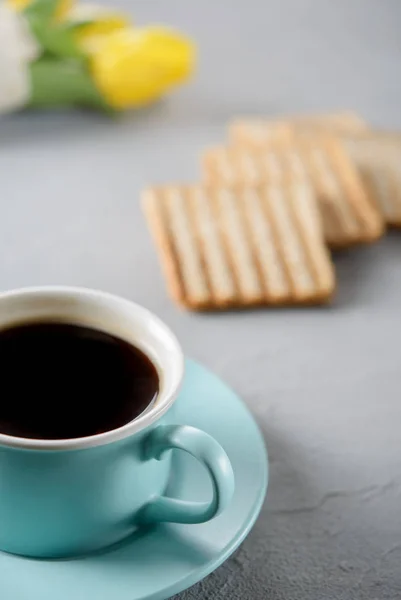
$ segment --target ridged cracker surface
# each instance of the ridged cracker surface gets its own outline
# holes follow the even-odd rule
[[[385,225],[382,213],[372,200],[371,189],[365,183],[359,171],[342,142],[332,136],[305,136],[300,143],[295,144],[307,166],[317,191],[318,199],[322,214],[326,240],[333,247],[347,247],[354,244],[374,242],[384,234]]]
[[[301,136],[288,131],[288,134],[259,148],[253,150],[238,146],[214,148],[206,151],[203,157],[203,170],[204,180],[209,184],[230,186],[243,185],[257,186],[272,181],[282,181],[283,185],[289,181],[298,181],[300,177],[307,179],[317,199],[322,216],[325,238],[332,247],[346,247],[354,244],[371,242],[377,239],[383,234],[384,224],[381,212],[372,202],[371,191],[365,184],[361,175],[342,144],[331,136]]]
[[[366,184],[371,190],[374,197],[388,224],[397,227],[401,227],[401,134],[396,134],[372,131],[362,135],[345,137],[344,143],[352,158],[359,169]]]
[[[272,119],[266,118],[244,117],[233,120],[229,126],[229,137],[231,143],[242,145],[253,149],[262,147],[267,143],[287,135],[292,135],[294,129],[307,129],[317,131],[331,131],[340,134],[360,134],[368,129],[366,122],[357,114],[349,111],[314,115],[298,115],[282,118]]]
[[[334,271],[329,254],[324,244],[319,214],[309,184],[304,180],[301,184],[284,186],[272,183],[258,188],[247,187],[235,189],[222,187],[186,186],[173,185],[147,189],[143,194],[143,208],[158,251],[170,295],[177,303],[190,309],[207,310],[265,305],[322,303],[328,301],[333,293],[335,285]]]

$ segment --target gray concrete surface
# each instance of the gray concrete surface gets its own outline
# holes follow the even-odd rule
[[[168,301],[156,259],[138,204],[139,189],[148,182],[197,178],[197,154],[205,145],[223,140],[225,122],[234,114],[353,108],[378,125],[401,127],[401,3],[396,0],[307,0],[190,2],[183,0],[147,0],[122,3],[142,22],[163,21],[182,27],[200,42],[200,64],[197,78],[186,89],[153,108],[112,122],[98,115],[74,114],[21,115],[0,121],[1,222],[0,288],[56,283],[93,286],[132,298],[157,312],[176,331],[187,353],[209,365],[242,395],[262,428],[270,451],[271,473],[269,496],[258,523],[237,554],[208,579],[180,596],[180,600],[365,600],[401,598],[401,353],[401,236],[394,233],[376,245],[337,256],[339,295],[332,309],[269,311],[238,314],[197,316],[180,312]]]

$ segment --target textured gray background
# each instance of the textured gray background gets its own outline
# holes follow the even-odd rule
[[[201,59],[197,78],[186,89],[150,110],[113,122],[93,114],[23,115],[0,121],[0,167],[2,187],[0,229],[0,287],[4,289],[23,285],[58,283],[97,287],[137,300],[158,313],[177,333],[188,353],[213,368],[242,395],[261,426],[270,451],[271,477],[268,500],[252,533],[235,556],[202,583],[180,596],[180,600],[401,599],[401,413],[400,374],[401,236],[394,233],[375,246],[338,255],[339,294],[332,309],[268,311],[238,314],[197,316],[180,312],[167,300],[157,263],[139,208],[139,190],[147,182],[197,178],[197,154],[206,145],[223,139],[225,122],[234,114],[353,108],[378,125],[401,127],[401,3],[397,0],[250,0],[244,1],[126,0],[125,4],[140,22],[165,21],[182,27],[199,41]]]

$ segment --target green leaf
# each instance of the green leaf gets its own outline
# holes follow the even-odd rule
[[[32,92],[29,107],[60,107],[81,106],[99,109],[110,113],[114,112],[98,91],[91,78],[84,63],[78,61],[56,60],[43,57],[31,64],[31,82]]]
[[[41,20],[42,22],[46,22],[50,21],[53,17],[56,11],[58,6],[59,0],[32,0],[24,10],[24,14],[29,18],[32,17]]]
[[[74,33],[90,25],[92,25],[97,22],[93,19],[83,19],[79,21],[65,21],[64,24],[65,29],[73,33]]]
[[[43,51],[60,58],[79,58],[83,60],[87,57],[81,50],[78,45],[75,38],[75,31],[68,24],[60,23],[61,24],[45,22],[40,18],[31,14],[28,18],[28,22],[31,30],[38,42],[42,46]]]

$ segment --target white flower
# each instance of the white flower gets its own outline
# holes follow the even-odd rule
[[[105,18],[112,18],[117,16],[121,17],[119,13],[101,5],[89,3],[85,3],[83,4],[77,4],[73,6],[70,10],[68,14],[68,20],[77,23],[84,22],[88,20],[93,20]]]
[[[28,26],[23,17],[5,4],[0,4],[0,113],[7,112],[19,109],[26,105],[30,97],[30,82],[29,63],[39,55],[39,47],[29,30]]]

